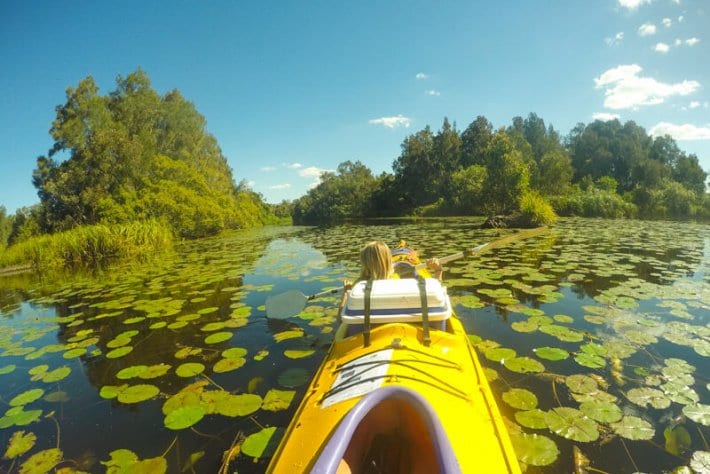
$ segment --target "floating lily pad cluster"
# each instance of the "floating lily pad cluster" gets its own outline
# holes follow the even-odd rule
[[[113,439],[96,454],[108,471],[161,472],[201,467],[206,458],[220,457],[238,430],[245,434],[236,459],[269,457],[297,403],[297,391],[310,381],[336,324],[338,295],[317,300],[283,325],[265,321],[265,297],[291,289],[312,293],[340,285],[343,278],[357,278],[359,246],[377,238],[393,244],[404,238],[424,257],[443,256],[492,240],[513,230],[480,230],[476,219],[447,219],[372,225],[347,225],[324,229],[268,227],[185,243],[173,254],[146,265],[114,267],[96,275],[63,277],[26,290],[28,300],[1,314],[4,329],[0,334],[0,398],[14,404],[0,410],[0,430],[7,430],[8,451],[18,465],[47,470],[79,454],[37,446],[57,429],[50,415],[60,407],[71,410],[93,398],[89,406],[105,407],[118,422],[155,412],[165,426],[135,424],[135,430],[148,431],[162,449],[149,453],[127,439]],[[710,266],[706,224],[565,219],[544,235],[472,258],[449,263],[444,277],[455,308],[479,350],[487,374],[511,418],[512,441],[523,463],[542,467],[542,472],[557,472],[557,460],[569,458],[569,442],[577,444],[590,456],[591,466],[613,473],[596,447],[623,439],[635,454],[640,448],[655,449],[646,439],[684,459],[677,462],[702,473],[710,464],[710,456],[697,433],[709,424],[710,386],[706,367],[710,351]],[[157,454],[167,449],[177,434],[182,446],[194,442],[194,453],[184,449],[180,466]],[[214,432],[212,422],[227,418],[234,433]],[[74,437],[65,421],[59,420],[63,440]],[[203,433],[212,437],[205,453]]]

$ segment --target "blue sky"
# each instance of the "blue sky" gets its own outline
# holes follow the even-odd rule
[[[65,89],[91,74],[105,94],[113,90],[116,77],[143,68],[160,94],[176,88],[206,117],[208,131],[216,137],[238,181],[245,180],[269,202],[298,198],[317,182],[319,173],[347,160],[360,160],[376,173],[390,171],[404,138],[428,125],[438,131],[446,115],[461,131],[479,115],[484,115],[497,127],[510,125],[512,118],[534,112],[565,135],[578,123],[612,117],[635,121],[649,132],[673,134],[682,150],[697,154],[704,169],[710,169],[710,4],[705,0],[487,1],[377,1],[339,2],[315,0],[306,2],[90,1],[50,2],[0,0],[0,203],[10,212],[39,201],[30,179],[37,155],[45,154],[53,142],[48,133],[57,106],[65,101]]]

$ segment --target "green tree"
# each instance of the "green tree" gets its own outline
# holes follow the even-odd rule
[[[682,153],[675,161],[672,172],[672,178],[700,196],[706,193],[706,182],[708,175],[700,166],[697,156],[693,154],[689,155]]]
[[[534,185],[543,195],[560,195],[568,192],[574,172],[570,158],[566,151],[562,149],[554,149],[547,152],[543,155],[537,168],[538,172],[536,181]]]
[[[483,116],[478,116],[464,131],[461,136],[461,159],[460,161],[461,167],[466,168],[472,165],[484,165],[485,161],[485,152],[493,135],[493,125]]]
[[[8,215],[5,207],[0,205],[0,248],[7,246],[8,239],[12,230],[13,224],[14,216]]]
[[[484,187],[484,206],[490,215],[510,212],[517,209],[521,197],[529,188],[529,172],[521,152],[515,147],[505,130],[500,130],[494,134],[486,152],[486,166],[488,174]]]
[[[368,209],[372,194],[378,185],[378,179],[373,176],[371,170],[359,161],[354,162],[346,161],[338,166],[337,173],[326,172],[322,174],[320,183],[301,198],[294,203],[293,217],[294,223],[309,223],[330,222],[346,218],[359,217],[364,217]]]
[[[152,88],[147,74],[139,69],[125,77],[118,76],[115,90],[105,96],[99,95],[98,88],[91,76],[81,81],[76,88],[67,88],[67,101],[57,108],[57,115],[50,131],[55,143],[48,155],[39,157],[32,177],[41,201],[40,224],[43,231],[48,232],[101,222],[124,222],[134,219],[157,218],[169,223],[179,235],[186,237],[208,235],[226,228],[244,227],[264,222],[268,217],[268,209],[257,194],[238,188],[234,183],[232,173],[214,137],[205,131],[205,118],[175,90],[161,96]],[[57,152],[63,152],[70,157],[59,163],[53,159]]]
[[[454,211],[467,215],[472,215],[481,212],[482,194],[487,177],[487,169],[481,165],[473,165],[456,171],[452,176],[452,180],[451,206]]]

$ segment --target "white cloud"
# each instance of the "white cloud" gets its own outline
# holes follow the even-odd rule
[[[255,181],[251,180],[246,182],[246,186],[250,188],[253,188],[254,184],[255,186]]]
[[[423,80],[428,78],[429,76],[426,74],[422,72],[420,72],[416,74],[415,78],[419,80]]]
[[[675,39],[674,44],[674,46],[678,47],[679,46],[683,43],[682,42],[680,39]]]
[[[668,44],[661,42],[660,42],[655,45],[654,50],[657,52],[665,54],[666,53],[670,50],[670,46]]]
[[[299,171],[299,176],[304,177],[315,177],[319,178],[324,172],[331,172],[334,170],[328,170],[319,168],[314,166],[310,166]]]
[[[403,126],[407,129],[411,124],[411,119],[403,116],[400,113],[400,115],[388,117],[383,117],[369,120],[369,124],[380,125],[389,128],[393,128]]]
[[[287,167],[291,169],[299,169],[303,167],[303,165],[299,163],[292,163],[287,165]]]
[[[629,10],[632,11],[636,9],[641,5],[646,3],[650,4],[652,0],[618,0],[618,2],[620,6]]]
[[[692,109],[696,108],[700,106],[700,102],[698,101],[691,101],[689,105],[689,108]]]
[[[654,24],[648,23],[644,23],[646,24],[641,25],[638,30],[638,34],[643,37],[644,36],[648,36],[652,35],[656,33],[656,27]]]
[[[431,89],[433,90],[429,90],[425,91],[426,94],[430,96],[439,96],[441,95],[439,91],[435,90]]]
[[[678,17],[678,22],[681,23],[684,21],[684,15],[683,17],[682,15]]]
[[[594,80],[596,89],[605,88],[605,94],[604,107],[615,110],[633,108],[644,105],[655,105],[663,103],[667,98],[678,95],[685,96],[695,92],[700,86],[699,82],[685,80],[679,83],[673,84],[663,83],[649,77],[639,77],[642,68],[634,63],[633,65],[623,65],[607,70]]]
[[[689,46],[693,46],[699,42],[700,41],[698,38],[694,37],[686,40],[685,43]]]
[[[291,184],[285,183],[283,184],[281,184],[270,186],[269,189],[274,190],[278,190],[287,189],[291,187]]]
[[[264,172],[268,172],[275,171],[276,169],[275,167],[271,166],[265,166],[260,168],[260,171]]]
[[[611,37],[605,38],[605,41],[608,46],[614,46],[618,44],[623,40],[624,34],[623,32],[618,32],[612,39]]]
[[[669,18],[663,18],[662,23],[665,27],[670,27],[672,24],[672,20]]]
[[[620,114],[606,113],[594,113],[592,116],[593,120],[597,120],[606,121],[616,120],[620,118]]]
[[[710,140],[710,126],[700,127],[690,124],[677,125],[666,122],[660,122],[650,130],[650,135],[657,136],[669,135],[678,140]]]

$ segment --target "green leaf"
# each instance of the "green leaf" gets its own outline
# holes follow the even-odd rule
[[[618,435],[631,440],[649,440],[653,438],[655,431],[650,423],[640,418],[632,416],[626,416],[619,422],[610,424],[611,427]]]
[[[515,419],[519,424],[528,428],[539,429],[547,428],[547,424],[545,420],[545,412],[541,410],[536,408],[536,409],[525,411],[517,411],[515,414]]]
[[[574,357],[575,361],[580,365],[593,369],[602,368],[606,365],[606,360],[599,356],[585,353],[583,353]]]
[[[255,458],[271,457],[274,453],[283,434],[283,428],[270,427],[269,428],[265,428],[258,432],[250,435],[244,440],[241,450],[243,454]]]
[[[268,411],[278,411],[287,409],[291,403],[296,393],[295,391],[283,391],[271,388],[264,398],[261,408]]]
[[[138,403],[152,398],[158,395],[160,392],[159,388],[153,385],[145,384],[138,384],[140,385],[131,386],[119,393],[117,397],[118,401],[129,404],[132,403]]]
[[[683,408],[683,414],[693,421],[697,423],[701,424],[705,426],[710,426],[710,405],[702,404],[698,403],[697,405],[688,405]]]
[[[710,472],[710,451],[696,451],[693,455],[691,460],[690,465],[694,472],[699,473],[705,473]]]
[[[144,365],[138,365],[136,366],[127,367],[121,370],[116,374],[116,378],[121,380],[125,380],[137,377],[148,369],[148,366]]]
[[[665,395],[662,391],[648,387],[644,387],[640,388],[636,388],[632,389],[627,392],[627,398],[632,402],[642,407],[649,405],[657,409],[664,409],[669,407],[671,403],[670,399]]]
[[[200,363],[184,363],[177,367],[175,373],[180,377],[188,378],[193,377],[200,374],[205,370],[205,366]]]
[[[588,376],[579,374],[577,374],[566,377],[565,382],[571,391],[577,393],[590,393],[596,391],[598,387],[597,382],[592,378]]]
[[[35,445],[37,438],[35,434],[31,432],[25,434],[25,431],[16,431],[10,439],[8,447],[4,455],[4,459],[12,459],[21,456],[31,449]]]
[[[310,377],[310,373],[304,369],[300,368],[293,368],[285,371],[278,375],[278,382],[281,386],[289,388],[293,388],[298,387],[304,384],[308,381]]]
[[[233,347],[222,352],[222,357],[227,359],[232,358],[242,358],[246,356],[248,352],[247,349],[239,347]]]
[[[616,405],[609,402],[594,400],[581,403],[580,410],[591,419],[602,422],[608,423],[620,421],[622,417],[622,410]]]
[[[42,397],[45,392],[41,389],[37,388],[28,390],[14,397],[9,403],[9,405],[14,407],[26,405],[35,401]]]
[[[531,410],[537,407],[538,401],[535,394],[525,389],[514,388],[502,394],[503,400],[512,407],[521,410]]]
[[[64,366],[51,371],[44,374],[41,380],[46,383],[54,383],[62,380],[68,376],[71,372],[71,368]]]
[[[218,332],[211,335],[205,338],[204,342],[207,344],[215,344],[226,341],[232,338],[234,334],[224,331],[226,332]]]
[[[99,394],[101,398],[108,399],[112,399],[117,397],[119,393],[125,390],[129,386],[125,384],[121,386],[112,386],[108,385],[101,388]]]
[[[0,375],[3,375],[8,374],[12,372],[16,369],[16,365],[12,364],[1,367],[0,368]]]
[[[217,413],[230,417],[245,416],[255,412],[262,406],[262,398],[255,394],[251,394],[231,395],[231,394],[218,402],[217,403],[215,408]]]
[[[546,466],[552,464],[558,457],[559,451],[554,441],[545,436],[536,434],[518,433],[513,433],[510,437],[518,459],[523,463],[535,466]]]
[[[202,419],[206,413],[206,408],[201,405],[186,405],[171,411],[165,418],[164,423],[166,427],[172,430],[180,430],[191,427]]]
[[[48,472],[62,460],[63,454],[61,450],[56,448],[44,450],[34,454],[23,463],[20,467],[20,474],[42,474]]]
[[[573,408],[563,407],[550,409],[545,415],[545,420],[550,430],[559,435],[571,440],[581,442],[588,442],[595,441],[599,436],[599,432],[597,428],[597,423],[585,415],[579,410]]]
[[[509,348],[499,347],[489,349],[484,352],[485,357],[490,360],[495,362],[499,362],[510,359],[515,358],[517,354],[515,350]]]
[[[503,361],[504,366],[513,372],[522,373],[537,373],[544,372],[545,369],[543,364],[538,361],[528,357],[516,357],[511,359]]]
[[[543,359],[554,361],[564,360],[569,357],[569,352],[565,350],[560,348],[546,347],[540,347],[533,350],[537,356]]]
[[[134,347],[128,346],[124,346],[119,348],[118,348],[106,353],[105,357],[109,359],[114,359],[122,357],[126,355],[132,351]]]
[[[241,367],[246,363],[246,359],[242,358],[225,358],[227,359],[222,359],[215,363],[212,370],[216,373],[222,373],[235,370]]]
[[[682,426],[669,427],[664,430],[665,446],[666,451],[678,456],[686,451],[691,445],[692,441],[689,432]]]

